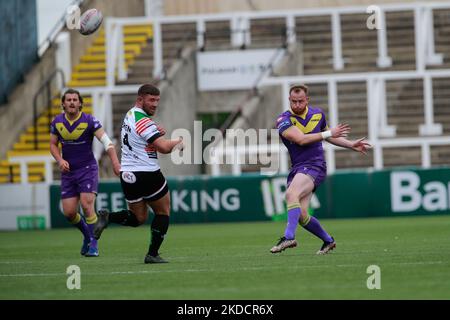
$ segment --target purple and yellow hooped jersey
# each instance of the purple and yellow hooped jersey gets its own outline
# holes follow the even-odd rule
[[[277,119],[276,126],[279,132],[282,141],[287,148],[291,159],[292,167],[299,165],[312,165],[324,168],[326,167],[322,142],[317,142],[302,146],[288,140],[281,136],[283,132],[292,126],[296,126],[301,131],[305,134],[318,133],[328,130],[328,128],[325,115],[321,109],[319,108],[308,106],[304,113],[301,115],[294,114],[289,110],[281,114]]]
[[[97,164],[92,149],[92,145],[95,132],[103,126],[99,122],[94,116],[81,112],[78,118],[73,121],[69,121],[64,114],[57,115],[52,122],[50,128],[50,133],[57,136],[62,145],[62,155],[63,159],[70,163],[70,169],[73,170],[86,166],[95,165]]]

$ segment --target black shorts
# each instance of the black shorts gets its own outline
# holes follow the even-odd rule
[[[126,200],[130,203],[138,202],[143,200],[148,201],[155,201],[166,195],[169,191],[167,182],[160,170],[152,172],[133,172],[127,171],[121,172],[120,177],[121,184]]]

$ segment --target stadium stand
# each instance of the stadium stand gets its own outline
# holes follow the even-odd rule
[[[318,76],[326,79],[327,75],[364,73],[369,72],[378,72],[415,71],[417,66],[416,53],[416,41],[415,26],[415,10],[404,9],[390,12],[386,12],[387,50],[392,62],[391,66],[381,66],[377,64],[378,53],[377,33],[365,27],[367,15],[361,14],[340,14],[341,43],[343,66],[339,71],[333,64],[333,44],[332,15],[305,15],[296,18],[296,37],[303,53],[303,75],[310,76]],[[442,132],[432,133],[420,133],[421,126],[429,121],[425,115],[425,83],[422,79],[385,80],[386,111],[387,115],[385,124],[395,130],[392,138],[414,139],[429,136],[448,136],[448,95],[444,88],[448,86],[449,77],[439,77],[431,80],[434,123],[443,128]],[[370,136],[368,118],[368,100],[366,79],[359,81],[337,82],[337,104],[339,108],[339,121],[352,124],[352,136]],[[434,8],[432,12],[434,24],[435,51],[443,56],[443,64],[427,64],[425,70],[445,70],[448,66],[448,18],[448,9],[444,8]],[[389,147],[384,148],[381,161],[383,167],[407,166],[421,166],[424,162],[423,148],[419,145],[411,146],[406,145],[397,148]],[[342,150],[334,150],[334,169],[376,166],[374,157],[360,157]],[[310,84],[312,104],[320,106],[328,113],[329,98],[327,80],[323,80],[321,85],[317,79]],[[448,148],[439,144],[430,146],[429,165],[441,165],[448,164]],[[255,171],[255,166],[242,166],[241,171]],[[247,124],[246,128],[255,127],[255,122]],[[308,77],[304,77],[304,81],[308,83]],[[221,172],[231,172],[226,169]],[[247,120],[252,117],[247,115]]]
[[[418,69],[422,58],[417,57],[418,8],[427,4],[399,6],[396,10],[385,9],[387,53],[392,63],[378,61],[379,53],[378,32],[366,27],[367,16],[363,7],[359,12],[334,13],[333,9],[322,8],[320,15],[315,11],[298,14],[294,11],[243,15],[249,20],[243,31],[232,24],[236,16],[231,14],[190,16],[163,19],[159,20],[160,44],[155,39],[155,25],[136,25],[142,18],[127,18],[132,24],[124,25],[124,50],[126,79],[120,79],[118,65],[114,62],[114,91],[111,95],[114,138],[118,139],[123,113],[128,110],[134,98],[134,85],[146,82],[174,81],[168,75],[170,68],[180,61],[195,59],[195,51],[209,51],[239,49],[286,48],[287,52],[282,63],[273,66],[271,78],[290,76],[294,79],[305,79],[311,90],[311,103],[322,107],[326,113],[331,113],[328,81],[310,80],[315,76],[326,78],[330,76],[360,75],[391,72],[391,76]],[[418,77],[390,78],[383,80],[386,118],[381,126],[384,131],[379,134],[381,138],[421,139],[427,137],[445,137],[450,131],[449,95],[447,91],[450,77],[440,76],[431,80],[433,102],[431,122],[426,113],[425,79]],[[195,108],[195,118],[204,122],[204,128],[273,128],[273,117],[285,108],[281,102],[285,91],[273,85],[255,90],[239,90],[232,92],[197,92]],[[365,77],[357,77],[353,80],[336,80],[336,103],[339,113],[338,121],[352,124],[352,137],[373,136],[370,122],[368,84]],[[386,167],[424,164],[423,147],[406,143],[401,146],[383,147],[381,159],[376,156],[360,157],[341,150],[333,150],[333,169],[340,169],[360,167]],[[107,48],[104,29],[76,66],[68,86],[80,88],[101,88],[108,84]],[[443,57],[442,63],[424,63],[426,70],[447,70],[450,63],[450,27],[448,6],[431,7],[434,31],[434,51]],[[448,164],[448,145],[438,144],[428,146],[430,158],[425,165]],[[17,182],[19,174],[17,165],[11,166],[5,159],[0,169],[2,181]],[[30,134],[21,136],[11,152],[24,152],[30,145]],[[421,126],[429,123],[442,125],[442,131],[435,134],[421,133]],[[339,25],[342,60],[336,60],[335,25]],[[37,165],[30,166],[30,180],[38,181],[43,175],[42,168]],[[233,37],[243,32],[244,41],[238,46],[232,43]],[[48,138],[41,137],[38,146],[43,152],[48,146]],[[256,166],[242,166],[241,171],[254,171]],[[38,121],[44,125],[49,121],[44,113]],[[186,49],[194,50],[190,56],[180,57]],[[294,42],[288,38],[292,33],[296,37]],[[221,172],[231,172],[224,167]]]
[[[74,68],[74,72],[72,74],[72,80],[68,83],[68,87],[83,87],[104,86],[106,83],[106,77],[105,32],[103,28],[94,42],[92,46],[88,49],[86,54],[80,59],[80,63]],[[140,26],[126,26],[124,29],[124,39],[123,37],[125,53],[126,67],[127,68],[131,67],[135,62],[136,58],[140,56],[148,45],[149,41],[152,36],[152,30],[151,25],[144,25]]]
[[[377,40],[377,33],[367,28],[361,27],[366,25],[367,14],[343,14],[340,19],[342,36],[342,52],[345,64],[345,68],[339,71],[333,69],[332,25],[330,16],[306,17],[300,17],[296,19],[297,37],[302,42],[304,55],[304,75],[340,73],[380,71],[376,63],[378,55]],[[414,17],[412,11],[386,13],[387,34],[389,47],[389,54],[392,59],[392,67],[383,69],[384,71],[391,70],[410,70],[415,67],[414,30]]]

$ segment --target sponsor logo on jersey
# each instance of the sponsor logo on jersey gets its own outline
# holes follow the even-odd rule
[[[136,175],[135,177],[134,173],[130,172],[122,172],[122,179],[126,182],[132,184],[136,182]]]

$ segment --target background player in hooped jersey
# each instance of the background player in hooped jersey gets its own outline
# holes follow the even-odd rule
[[[288,211],[288,220],[284,235],[270,251],[275,254],[289,248],[297,247],[295,235],[298,222],[304,228],[322,240],[323,244],[317,254],[325,254],[336,247],[335,240],[324,230],[319,222],[315,217],[309,216],[307,211],[312,194],[318,186],[322,183],[326,176],[326,165],[322,143],[323,139],[335,145],[353,150],[365,154],[370,146],[363,138],[353,141],[345,139],[351,128],[346,124],[340,124],[330,130],[327,125],[325,115],[320,108],[309,106],[308,87],[304,85],[295,85],[289,90],[290,110],[283,113],[277,118],[277,128],[283,142],[287,148],[290,155],[292,166],[287,181],[286,199]]]
[[[157,152],[167,154],[176,149],[183,150],[183,143],[181,138],[174,140],[169,140],[162,137],[165,133],[164,129],[156,124],[151,117],[155,114],[160,98],[160,90],[151,84],[144,84],[139,88],[135,106],[128,111],[123,121],[121,132],[121,184],[129,209],[110,213],[105,210],[99,210],[99,221],[94,230],[95,236],[99,239],[102,232],[107,226],[111,222],[127,226],[136,227],[144,223],[148,217],[148,206],[150,206],[155,214],[151,226],[151,241],[148,252],[144,259],[144,263],[163,263],[168,262],[159,255],[159,250],[169,226],[170,198],[167,182],[160,170],[158,161]]]
[[[98,166],[92,150],[93,136],[102,142],[112,162],[114,173],[119,176],[120,170],[120,164],[114,146],[102,127],[101,123],[94,117],[81,111],[83,100],[79,92],[69,88],[62,96],[62,106],[64,113],[57,115],[51,123],[50,132],[50,152],[57,162],[61,171],[61,193],[63,212],[68,221],[78,228],[84,236],[81,254],[87,257],[95,257],[99,255],[96,240],[93,233],[94,225],[97,221],[94,203],[98,187]],[[80,202],[85,216],[85,221],[78,211]],[[62,155],[59,150],[58,141],[62,143]]]

